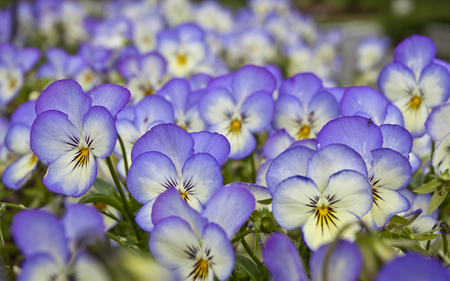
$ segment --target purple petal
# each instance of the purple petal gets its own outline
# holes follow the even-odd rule
[[[450,75],[448,71],[443,67],[439,65],[435,64],[430,64],[422,71],[418,86],[423,94],[422,98],[422,102],[429,107],[433,108],[448,100],[450,93]]]
[[[264,145],[263,151],[266,158],[267,159],[273,159],[286,150],[295,140],[295,139],[290,136],[286,131],[287,130],[283,129],[278,131],[269,137]]]
[[[11,116],[10,123],[12,125],[17,123],[21,123],[26,125],[31,128],[31,127],[33,123],[36,118],[35,108],[36,104],[36,101],[29,101],[22,103],[14,112]]]
[[[223,135],[216,133],[212,133],[204,131],[205,132],[193,133],[190,134],[194,141],[194,153],[207,153],[213,156],[216,160],[221,167],[226,160],[226,159],[230,152],[230,145],[227,139]]]
[[[336,280],[345,281],[355,281],[359,279],[363,264],[362,254],[357,246],[345,240],[340,240],[332,251],[327,265],[324,264],[325,258],[329,251],[330,244],[321,246],[316,252],[314,252],[310,260],[311,279],[315,281],[323,280],[323,274],[326,267],[327,275]]]
[[[407,38],[397,45],[395,49],[394,57],[394,61],[398,61],[402,63],[412,69],[416,77],[420,77],[421,72],[427,65],[431,63],[434,58],[436,54],[436,48],[434,42],[429,38],[424,36],[418,35],[414,35]]]
[[[94,106],[86,113],[83,119],[83,130],[82,137],[89,142],[88,146],[89,146],[93,155],[102,159],[110,156],[113,151],[116,144],[117,138],[117,133],[114,120],[110,113],[106,108],[99,106]]]
[[[28,72],[39,60],[41,53],[39,49],[35,48],[25,48],[19,51],[20,55],[17,56],[18,63],[24,72]]]
[[[389,148],[394,150],[400,153],[404,156],[407,156],[411,152],[413,145],[413,140],[410,133],[404,128],[398,125],[392,125],[386,124],[379,127],[383,136],[383,143],[382,148]]]
[[[391,104],[389,104],[387,109],[387,113],[386,117],[384,121],[384,124],[388,124],[399,125],[403,127],[404,127],[404,121],[403,116],[401,112],[395,105]]]
[[[48,254],[58,263],[62,265],[65,264],[69,257],[67,242],[64,232],[64,228],[55,215],[42,211],[27,210],[17,213],[12,222],[11,231],[13,238],[17,246],[27,258],[37,254]]]
[[[190,92],[190,87],[188,83],[185,79],[180,79],[174,78],[168,82],[159,90],[157,94],[162,96],[172,104],[177,112],[182,112],[184,113],[187,109],[187,102],[188,96]]]
[[[274,233],[267,239],[263,253],[265,263],[274,281],[307,281],[308,279],[305,273],[297,250],[289,239],[284,235],[280,233]]]
[[[325,125],[319,133],[317,139],[317,148],[318,150],[322,149],[328,145],[335,143],[345,144],[360,154],[363,158],[367,165],[370,165],[372,158],[370,151],[382,147],[383,141],[383,137],[379,128],[372,122],[368,119],[363,117],[353,116],[355,117],[342,117],[331,121]]]
[[[154,127],[137,141],[133,148],[131,155],[133,161],[141,154],[148,151],[155,151],[163,153],[171,159],[177,170],[181,175],[181,169],[188,157],[194,154],[194,142],[191,136],[186,131],[175,125],[171,124],[162,124]]]
[[[162,80],[166,72],[167,67],[167,63],[163,56],[157,52],[151,52],[144,55],[140,58],[139,63],[140,69],[147,78],[151,81],[157,81]]]
[[[89,109],[91,107],[92,101],[83,91],[80,85],[74,80],[67,79],[57,81],[49,85],[42,93],[37,100],[36,105],[36,114],[37,116],[46,111],[53,110],[57,110],[67,115],[71,123],[80,128],[82,123],[83,116]]]
[[[174,123],[174,111],[172,105],[166,100],[162,97],[155,95],[144,97],[134,108],[135,117],[134,118],[134,123],[137,127],[141,133],[141,134],[146,131],[150,124],[154,123],[156,121],[161,121],[161,123]]]
[[[265,68],[252,65],[246,65],[234,73],[234,77],[232,83],[233,93],[236,100],[237,104],[241,104],[252,94],[261,91],[267,92],[271,94],[276,88],[276,83],[275,79],[271,73],[267,70]]]
[[[264,92],[257,92],[247,97],[241,108],[241,114],[245,115],[244,121],[248,129],[252,132],[259,132],[265,129],[271,121],[273,117],[274,111],[274,103],[271,94]]]
[[[378,88],[391,102],[395,102],[395,101],[405,97],[410,97],[409,91],[415,87],[416,83],[416,79],[413,72],[408,68],[402,64],[397,62],[393,62],[385,66],[381,72],[378,78]]]
[[[218,190],[209,200],[204,211],[203,211],[202,216],[208,219],[208,221],[218,224],[226,232],[228,239],[231,239],[236,232],[247,220],[255,208],[255,197],[246,189],[236,185],[229,185]]]
[[[380,125],[384,123],[385,118],[387,114],[387,109],[389,102],[384,96],[374,89],[364,86],[360,86],[358,87],[351,87],[346,90],[342,98],[341,103],[341,112],[342,116],[351,116],[358,115],[358,112],[363,112],[368,114],[373,120],[375,124]]]
[[[290,177],[299,175],[302,176],[306,176],[308,162],[312,155],[313,155],[314,151],[306,147],[300,146],[291,148],[282,153],[276,158],[272,162],[266,175],[266,179],[269,190],[273,197],[278,185],[284,180]]]
[[[311,99],[322,87],[322,81],[315,75],[311,73],[301,73],[303,74],[298,74],[286,80],[281,84],[279,92],[280,96],[287,94],[296,96],[301,101],[304,106],[308,105]]]
[[[92,100],[92,106],[102,106],[106,108],[110,112],[114,119],[116,119],[117,115],[125,106],[128,102],[131,95],[128,89],[114,84],[103,84],[88,92],[87,94]]]

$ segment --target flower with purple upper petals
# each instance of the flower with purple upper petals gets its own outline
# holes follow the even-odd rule
[[[112,84],[104,84],[92,90],[85,94],[79,84],[72,80],[59,80],[49,85],[38,98],[35,109],[37,117],[31,128],[30,144],[33,151],[40,160],[49,165],[48,171],[43,180],[44,185],[49,189],[54,192],[77,197],[83,195],[92,185],[96,177],[97,171],[95,156],[102,159],[109,156],[113,151],[117,138],[117,133],[114,122],[117,114],[128,102],[130,95],[128,89]]]
[[[133,20],[133,31],[132,40],[134,44],[141,54],[150,52],[156,49],[157,37],[157,33],[161,31],[164,27],[164,22],[160,15],[156,13],[151,13]]]
[[[368,36],[359,42],[356,51],[357,62],[356,65],[358,70],[362,72],[366,72],[371,70],[378,64],[380,63],[384,56],[389,46],[390,42],[389,38],[386,37],[380,38],[373,36]]]
[[[119,17],[106,19],[95,26],[90,30],[92,38],[92,45],[102,47],[109,49],[118,49],[125,46],[127,40],[131,39],[132,35],[132,25],[131,21],[125,18]]]
[[[166,61],[157,51],[137,56],[129,56],[119,62],[118,69],[120,74],[128,80],[126,86],[130,91],[132,96],[130,101],[134,105],[146,96],[155,94],[157,90],[161,88],[163,78],[166,73]]]
[[[40,57],[40,51],[35,48],[24,48],[20,49],[9,43],[2,43],[0,46],[0,108],[8,103],[15,98],[24,83],[24,75],[36,64]]]
[[[398,213],[403,212],[409,209],[409,203],[407,199],[398,192],[409,184],[412,176],[412,169],[410,163],[406,157],[412,149],[412,139],[408,132],[403,128],[397,125],[383,125],[379,127],[368,119],[363,117],[355,116],[353,117],[344,117],[331,121],[323,127],[317,138],[317,147],[319,151],[325,148],[329,145],[338,143],[346,145],[359,153],[364,160],[367,167],[368,179],[371,185],[374,203],[369,213],[361,219],[367,223],[372,227],[378,229],[382,228],[392,217]]]
[[[131,153],[132,164],[127,177],[127,185],[131,194],[136,200],[144,205],[137,214],[136,221],[144,230],[151,231],[153,225],[148,223],[146,216],[152,213],[152,208],[156,198],[168,188],[175,187],[183,199],[193,208],[200,211],[215,191],[222,187],[222,174],[220,168],[225,161],[230,149],[228,142],[222,135],[206,132],[194,133],[190,134],[176,125],[170,124],[162,124],[154,127],[137,141]]]
[[[191,91],[189,82],[184,79],[174,78],[168,82],[156,93],[160,96],[162,96],[171,103],[174,109],[175,117],[174,123],[189,132],[196,132],[203,131],[206,126],[204,122],[201,118],[199,114],[198,106],[198,102],[191,102]]]
[[[399,108],[403,115],[406,128],[414,138],[420,137],[425,134],[425,128],[424,124],[429,114],[430,109],[435,107],[447,100],[450,95],[450,75],[447,69],[433,62],[436,52],[436,48],[434,42],[429,38],[423,36],[415,35],[404,40],[396,47],[393,62],[384,67],[378,79],[378,86],[381,92],[395,105]]]
[[[131,152],[133,147],[137,140],[153,127],[160,124],[167,123],[174,123],[174,113],[173,108],[170,103],[160,96],[153,95],[151,96],[146,96],[134,106],[128,107],[124,110],[122,116],[119,115],[116,124],[117,131],[124,144],[128,165],[131,165]],[[116,167],[122,177],[126,178],[124,162],[120,143],[117,143],[114,152],[119,158]],[[126,116],[125,111],[130,112],[129,116]]]
[[[272,207],[275,220],[283,227],[289,230],[301,227],[304,241],[309,248],[315,250],[321,245],[332,241],[343,226],[356,222],[369,211],[372,206],[373,201],[370,183],[367,178],[367,170],[363,160],[359,154],[349,147],[339,144],[332,144],[316,152],[304,146],[296,146],[287,150],[274,159],[267,173],[266,178],[270,193],[273,195]],[[354,232],[358,227],[354,225],[342,233],[345,239],[354,240]]]
[[[157,49],[164,57],[168,63],[168,72],[175,77],[185,77],[190,75],[194,72],[196,67],[206,58],[207,52],[207,46],[204,40],[204,32],[198,25],[191,23],[186,23],[170,30],[164,30],[159,33],[157,37],[158,42],[157,45]]]
[[[6,134],[5,143],[9,150],[19,157],[16,160],[6,168],[2,175],[2,181],[8,189],[20,189],[31,177],[33,170],[37,167],[38,159],[30,148],[30,133],[31,127],[36,117],[36,115],[34,111],[36,102],[34,101],[28,101],[17,108],[11,117],[11,121],[9,129]]]
[[[398,108],[387,100],[387,98],[374,89],[366,86],[360,86],[356,87],[351,87],[345,90],[340,103],[340,111],[342,116],[360,116],[373,119],[372,120],[376,125],[388,124],[395,124],[403,126],[404,124],[402,114]]]
[[[215,274],[220,280],[226,279],[231,273],[234,263],[234,252],[229,241],[235,233],[245,222],[255,208],[255,200],[251,193],[244,188],[239,186],[230,185],[219,190],[210,198],[201,214],[194,210],[179,196],[179,191],[172,187],[158,197],[154,204],[151,219],[155,225],[150,240],[150,250],[157,260],[168,267],[176,270],[179,275],[187,280],[195,280],[199,278],[203,280],[212,280]],[[214,237],[209,235],[214,233]]]
[[[20,280],[27,281],[41,280],[45,281],[60,280],[78,280],[82,281],[95,280],[107,281],[112,279],[98,261],[84,250],[85,246],[99,239],[104,239],[104,227],[102,217],[94,208],[84,205],[69,205],[63,218],[59,220],[55,215],[42,210],[27,210],[19,212],[13,219],[11,230],[14,241],[26,259],[20,273]]]
[[[322,82],[318,77],[311,73],[298,74],[291,78],[284,81],[280,87],[279,93],[279,97],[275,103],[275,114],[272,123],[273,127],[277,130],[284,128],[290,135],[298,140],[302,139],[315,138],[317,134],[326,123],[331,120],[339,117],[339,105],[333,95],[324,90],[320,91],[322,88]]]
[[[416,253],[407,253],[406,255],[398,257],[383,266],[375,280],[378,281],[389,281],[393,280],[400,281],[449,281],[450,279],[447,269],[436,260],[422,256]]]
[[[8,149],[5,142],[6,135],[10,125],[8,120],[4,118],[0,117],[0,163],[4,163],[7,161],[8,153],[9,155]]]
[[[442,105],[435,108],[428,117],[425,124],[426,130],[431,139],[438,144],[433,154],[432,164],[439,174],[450,168],[450,103],[447,103]]]
[[[200,115],[207,125],[209,131],[217,132],[224,135],[230,143],[231,147],[229,158],[234,159],[241,159],[250,155],[256,146],[256,141],[252,133],[262,132],[271,121],[274,110],[272,94],[276,87],[276,82],[273,76],[264,68],[251,65],[247,65],[233,73],[215,78],[210,82],[205,95],[200,101],[199,106]]]

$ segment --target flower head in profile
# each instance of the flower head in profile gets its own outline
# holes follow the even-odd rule
[[[414,35],[404,40],[396,47],[394,55],[394,61],[384,67],[378,79],[378,86],[381,92],[395,105],[399,108],[403,115],[405,127],[411,134],[415,138],[425,135],[425,122],[429,114],[430,110],[447,100],[450,95],[450,75],[446,68],[434,62],[434,58],[436,53],[436,48],[434,43],[430,38],[418,35]]]
[[[221,135],[208,132],[192,133],[190,134],[181,128],[173,124],[161,124],[154,127],[140,138],[135,144],[131,153],[132,164],[127,177],[127,185],[131,194],[136,200],[145,205],[137,212],[136,221],[144,230],[151,231],[153,226],[149,217],[152,213],[153,205],[161,193],[172,187],[176,188],[183,199],[194,209],[201,211],[206,203],[215,191],[222,187],[222,174],[220,168],[225,161],[230,149],[228,141]]]
[[[234,159],[241,159],[248,156],[254,149],[256,145],[256,140],[252,134],[263,131],[272,119],[274,108],[272,94],[276,87],[276,81],[272,74],[264,68],[252,65],[248,65],[241,68],[234,73],[218,77],[212,80],[208,85],[207,92],[200,101],[199,106],[200,115],[207,125],[208,131],[217,132],[224,135],[230,143],[231,149],[229,158]]]
[[[31,128],[30,145],[35,155],[45,163],[49,165],[48,171],[43,180],[44,185],[49,189],[54,192],[77,197],[83,195],[92,185],[97,175],[96,156],[102,159],[109,156],[113,151],[117,138],[117,132],[115,126],[115,116],[128,102],[130,95],[128,89],[112,84],[104,84],[92,90],[85,94],[79,84],[72,80],[58,80],[46,88],[37,100],[35,109],[37,117]]]
[[[431,137],[431,139],[437,143],[437,146],[433,154],[432,164],[439,174],[445,171],[450,168],[450,125],[450,103],[446,103],[442,105],[435,108],[428,117],[425,124],[427,134]]]

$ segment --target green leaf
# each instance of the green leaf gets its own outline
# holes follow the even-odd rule
[[[432,240],[437,238],[441,235],[439,234],[424,234],[426,235],[422,235],[415,238],[418,241],[423,241]]]
[[[115,187],[104,180],[100,178],[97,178],[94,183],[93,185],[99,192],[104,194],[107,195],[112,196],[115,190]]]
[[[437,209],[444,200],[446,197],[448,192],[444,190],[436,190],[433,195],[431,200],[429,204],[428,215],[430,215],[433,211]]]
[[[401,231],[407,236],[411,238],[411,237],[415,236],[414,235],[412,231],[409,227],[403,227]]]
[[[81,204],[93,203],[97,202],[106,204],[107,205],[111,206],[122,212],[123,210],[121,202],[114,198],[109,196],[98,193],[94,193],[96,194],[89,194],[84,196],[80,199],[78,203]]]
[[[395,215],[395,216],[391,218],[390,222],[392,222],[400,224],[408,224],[410,221],[408,219],[401,217],[397,215]]]
[[[260,281],[260,276],[259,271],[255,263],[249,259],[241,255],[236,255],[235,258],[235,263],[236,269],[237,269],[243,272],[249,276],[253,281]]]
[[[267,199],[258,201],[256,201],[260,204],[265,205],[270,205],[272,202],[272,198]]]
[[[412,191],[415,193],[422,194],[430,193],[436,190],[441,184],[441,182],[437,180],[439,179],[435,179],[431,181]]]
[[[15,279],[15,275],[11,268],[10,268],[7,266],[4,266],[0,267],[0,280],[5,281],[14,281]]]
[[[444,250],[444,258],[446,257],[448,249],[448,242],[445,232],[444,235],[441,236],[442,238]]]

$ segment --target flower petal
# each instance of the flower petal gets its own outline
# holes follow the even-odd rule
[[[316,197],[322,196],[313,181],[307,178],[299,176],[295,176],[287,179],[280,183],[273,197],[272,205],[274,218],[281,226],[289,230],[291,230],[303,226],[314,214],[315,208],[307,205],[308,203]]]
[[[241,108],[241,114],[245,116],[243,120],[247,128],[252,132],[259,132],[265,129],[271,121],[273,117],[274,111],[274,104],[272,96],[267,92],[262,91],[254,93],[247,97]]]
[[[445,136],[437,146],[433,154],[432,165],[441,173],[448,169],[450,169],[450,154],[448,149],[450,146],[450,132],[449,134]]]
[[[411,98],[410,89],[414,89],[416,85],[416,80],[412,71],[408,68],[402,64],[397,62],[393,62],[385,66],[380,73],[378,80],[378,87],[383,94],[392,102],[402,98],[408,97]]]
[[[411,99],[410,97],[406,97],[398,100],[393,103],[399,108],[403,115],[404,119],[405,127],[410,133],[413,138],[422,137],[425,133],[425,123],[429,114],[429,110],[425,103],[421,103],[417,109],[412,109],[408,106]]]
[[[266,241],[263,253],[265,263],[274,281],[306,281],[308,280],[305,273],[297,250],[289,239],[284,235],[280,233],[274,233]]]
[[[69,255],[67,244],[67,240],[65,236],[63,227],[55,215],[43,211],[25,210],[16,214],[12,222],[11,231],[12,235],[17,246],[25,256],[29,258],[34,255],[39,254],[49,254],[55,263],[62,266],[67,262]]]
[[[32,172],[36,167],[38,162],[36,157],[33,153],[29,153],[24,155],[19,158],[5,169],[2,174],[2,181],[7,188],[17,190],[24,186],[26,182],[31,178]]]
[[[150,81],[157,81],[162,80],[163,76],[166,74],[167,64],[167,63],[163,56],[161,55],[157,52],[150,52],[140,57],[139,64],[140,68],[147,78],[148,77]]]
[[[230,145],[228,141],[224,136],[220,134],[203,131],[204,132],[192,133],[190,134],[194,141],[194,154],[201,153],[207,153],[214,157],[220,166],[222,166],[226,160],[226,159],[230,152]]]
[[[22,266],[22,269],[20,275],[20,281],[46,281],[51,280],[54,276],[58,274],[62,267],[62,264],[58,265],[52,258],[51,256],[44,253],[39,253],[26,260]]]
[[[253,65],[245,65],[235,72],[233,75],[232,87],[234,91],[233,93],[236,100],[236,104],[240,105],[252,94],[261,91],[267,92],[270,94],[272,94],[276,87],[276,81],[273,75],[267,70],[265,68]]]
[[[399,153],[391,149],[381,148],[371,152],[373,156],[373,160],[369,174],[369,179],[374,187],[381,187],[393,190],[399,190],[405,188],[410,182],[412,175],[412,170],[410,165],[408,159]]]
[[[170,217],[160,221],[153,230],[150,238],[149,245],[150,250],[156,260],[165,266],[173,269],[183,265],[184,264],[189,263],[190,258],[189,251],[190,253],[189,247],[199,249],[201,248],[195,234],[188,223],[180,218],[176,217]]]
[[[152,199],[144,204],[139,210],[136,214],[136,218],[135,219],[137,224],[144,230],[148,232],[150,232],[154,229],[154,224],[152,220],[153,208],[153,206],[155,202],[157,197],[153,199]]]
[[[436,64],[431,64],[423,69],[419,82],[419,88],[423,93],[423,98],[422,102],[428,106],[432,108],[444,102],[449,98],[450,94],[450,75],[448,71],[443,67]]]
[[[284,180],[290,177],[299,175],[300,176],[306,176],[308,161],[311,157],[313,155],[314,151],[306,147],[300,146],[291,148],[282,153],[276,158],[274,159],[267,172],[266,177],[267,185],[273,197],[278,185]]]
[[[79,139],[79,132],[75,126],[70,122],[67,115],[58,111],[52,110],[41,114],[36,119],[31,129],[30,136],[30,147],[39,159],[46,163],[54,161],[60,156],[74,148],[71,144],[71,138],[75,139]]]
[[[199,112],[201,117],[207,124],[212,125],[216,124],[220,122],[227,121],[230,119],[227,115],[227,113],[233,114],[236,110],[236,106],[233,98],[230,93],[226,90],[222,88],[215,88],[209,90],[205,96],[200,100],[199,105]]]
[[[415,35],[407,38],[396,46],[394,56],[394,60],[402,63],[412,69],[417,79],[420,75],[420,74],[425,67],[432,62],[436,54],[436,48],[434,42],[430,38],[423,36],[419,35]]]
[[[352,117],[342,117],[331,121],[325,125],[319,133],[317,139],[317,148],[318,150],[322,149],[328,145],[335,143],[344,144],[353,149],[360,154],[368,166],[370,164],[371,158],[370,151],[374,149],[381,148],[383,141],[380,129],[369,119],[357,116]]]
[[[129,170],[127,181],[128,188],[132,196],[139,202],[143,204],[155,198],[167,188],[178,184],[178,176],[174,165],[169,157],[159,152],[151,151],[142,154],[134,160]]]
[[[352,149],[345,145],[337,144],[332,144],[314,153],[308,163],[306,176],[314,181],[321,192],[328,183],[330,177],[337,172],[344,170],[352,170],[358,172],[367,178],[367,169],[363,160],[359,154]]]
[[[190,92],[190,87],[188,82],[184,79],[180,79],[174,78],[168,82],[159,90],[157,94],[163,97],[167,100],[173,105],[176,112],[185,112],[187,109],[188,96]]]
[[[148,151],[156,151],[164,154],[171,159],[176,168],[178,174],[181,174],[181,170],[185,162],[193,153],[194,142],[191,136],[184,130],[173,124],[161,124],[154,127],[148,132],[143,135],[136,143],[131,153],[132,161],[134,161],[141,154]]]
[[[205,209],[202,214],[203,217],[207,218],[209,222],[218,224],[226,233],[229,240],[231,240],[236,232],[247,220],[255,208],[255,198],[248,190],[240,186],[232,184],[222,188],[215,192],[208,202]]]
[[[308,105],[311,99],[322,87],[322,82],[317,76],[312,73],[301,73],[294,76],[286,80],[281,84],[279,92],[280,97],[285,94],[296,96],[300,100],[301,100],[304,106]]]
[[[263,151],[266,158],[267,159],[273,159],[275,158],[287,149],[295,140],[294,138],[293,138],[287,133],[285,129],[281,129],[275,133],[270,136],[267,140],[264,145]]]
[[[400,125],[400,126],[404,127],[404,121],[403,116],[401,112],[395,105],[391,104],[389,104],[387,109],[387,113],[386,117],[384,121],[384,124]]]
[[[410,133],[403,127],[398,125],[385,124],[379,127],[382,133],[383,137],[383,143],[382,148],[389,148],[394,150],[400,153],[404,156],[408,156],[411,151],[413,146],[413,140]]]
[[[76,81],[69,79],[59,80],[49,85],[42,93],[39,97],[36,103],[36,115],[38,116],[45,111],[56,110],[66,114],[71,123],[81,129],[81,126],[83,117],[90,107],[91,107],[92,101],[83,91],[80,85]]]
[[[301,101],[295,97],[291,95],[283,95],[278,98],[275,104],[275,114],[272,123],[275,129],[279,130],[284,128],[292,137],[296,137],[300,129],[300,126],[304,118],[305,114]]]
[[[23,155],[31,152],[30,145],[30,127],[22,123],[12,124],[8,130],[4,141],[9,150],[19,155]]]
[[[438,142],[442,140],[450,131],[450,103],[446,103],[433,109],[433,110],[428,117],[425,124],[427,134],[429,135],[433,141]]]
[[[150,124],[156,122],[154,121],[160,120],[160,123],[174,123],[174,111],[172,105],[166,100],[164,98],[157,95],[153,95],[144,97],[134,108],[135,115],[134,119],[134,123],[138,129],[141,134],[147,131]]]
[[[309,263],[312,276],[311,277],[312,281],[319,281],[323,280],[324,271],[326,266],[327,274],[329,276],[333,276],[334,279],[344,281],[353,281],[358,280],[363,266],[363,257],[358,247],[354,244],[344,240],[340,240],[330,254],[327,266],[324,264],[327,255],[330,251],[329,248],[331,244],[321,246],[317,251],[313,253]]]
[[[92,100],[92,106],[101,106],[106,108],[115,119],[117,118],[117,114],[125,107],[129,100],[131,95],[129,90],[121,86],[113,84],[103,84],[86,93]]]
[[[102,159],[108,157],[113,151],[116,144],[117,138],[117,133],[114,120],[110,113],[106,108],[99,106],[94,106],[86,113],[83,119],[83,137],[84,139],[91,149],[92,154]]]

